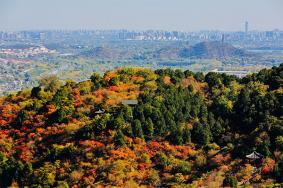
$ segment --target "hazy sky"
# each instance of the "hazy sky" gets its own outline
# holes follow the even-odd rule
[[[272,30],[276,28],[283,30],[283,0],[0,0],[0,30],[15,30],[38,29],[122,29],[139,30],[152,29],[175,30],[191,31],[208,29],[229,30],[243,30],[245,20],[249,21],[250,28],[260,30]]]

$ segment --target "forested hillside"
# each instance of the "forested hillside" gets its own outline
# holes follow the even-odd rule
[[[168,69],[154,70],[137,68],[122,68],[107,72],[102,76],[94,72],[89,81],[77,83],[70,80],[62,84],[56,77],[50,76],[42,79],[39,86],[0,98],[0,187],[14,186],[43,187],[154,187],[233,187],[244,184],[279,185],[283,180],[283,64],[277,67],[259,72],[241,79],[223,74],[211,73],[206,74]],[[257,166],[257,171],[253,170],[254,161],[247,160],[245,156],[254,151],[264,155]]]

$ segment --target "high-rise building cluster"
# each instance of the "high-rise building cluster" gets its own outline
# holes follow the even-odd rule
[[[74,40],[78,39],[87,41],[96,40],[125,40],[148,41],[189,41],[193,42],[222,40],[224,34],[225,42],[239,42],[246,41],[250,42],[265,41],[276,41],[274,42],[283,41],[283,31],[278,30],[266,31],[255,31],[249,30],[249,26],[248,22],[245,22],[245,30],[236,32],[210,31],[187,32],[175,31],[164,31],[154,30],[140,31],[118,30],[99,30],[87,31],[83,30],[73,31],[28,31],[8,32],[0,31],[0,42],[15,41],[19,41],[36,43],[41,44],[45,43],[46,41],[53,42],[51,41]]]

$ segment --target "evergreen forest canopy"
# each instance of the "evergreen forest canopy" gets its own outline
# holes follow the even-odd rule
[[[226,186],[234,187],[238,185],[258,183],[265,185],[282,185],[283,181],[283,65],[270,69],[264,69],[256,74],[249,75],[242,79],[224,74],[212,73],[205,74],[171,69],[152,70],[137,68],[121,68],[107,72],[102,76],[94,72],[90,80],[77,83],[70,80],[63,84],[53,75],[39,81],[39,86],[0,98],[0,187],[14,186],[43,187],[116,187],[189,187],[212,186],[217,187]],[[253,163],[244,157],[254,151],[259,152],[263,157],[256,173],[253,167]],[[138,100],[138,104],[123,105],[122,100]]]

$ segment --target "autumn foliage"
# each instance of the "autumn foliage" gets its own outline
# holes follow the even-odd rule
[[[31,90],[26,89],[0,98],[0,187],[16,186],[23,187],[138,187],[220,187],[224,185],[231,186],[247,180],[265,185],[281,183],[283,175],[283,153],[281,140],[283,135],[282,120],[282,66],[266,70],[241,79],[231,76],[213,73],[203,74],[186,71],[167,69],[154,71],[149,69],[135,68],[121,68],[106,72],[103,76],[95,72],[89,80],[78,83],[67,81],[63,84],[53,77],[41,81],[39,86]],[[254,150],[260,152],[263,156],[260,162],[247,161],[245,156]],[[139,104],[123,105],[122,100],[137,100]],[[258,169],[254,175],[255,167]]]

